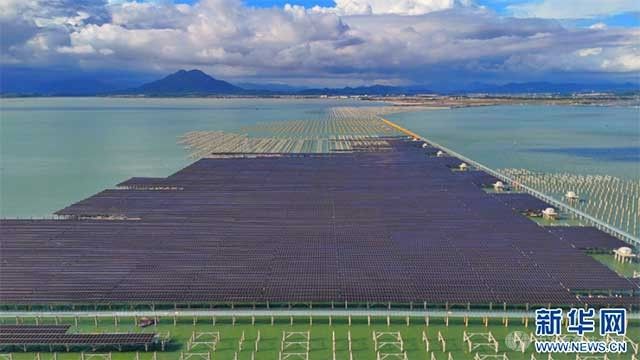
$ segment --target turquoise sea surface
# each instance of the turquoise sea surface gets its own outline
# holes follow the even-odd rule
[[[389,115],[387,118],[437,143],[494,169],[509,168],[518,168],[549,173],[568,173],[582,175],[609,175],[628,180],[640,181],[640,109],[635,107],[571,106],[547,105],[510,105],[436,110]]]
[[[371,102],[342,100],[303,99],[163,99],[80,98],[0,99],[0,217],[34,217],[49,216],[55,211],[133,176],[167,176],[192,162],[187,153],[177,142],[179,136],[191,130],[219,130],[232,131],[261,122],[325,118],[327,109],[334,106],[372,106]],[[525,168],[538,171],[584,174],[606,174],[637,181],[640,177],[640,124],[638,108],[609,107],[531,106],[499,106],[427,111],[395,114],[386,117],[424,136],[493,168]]]
[[[180,98],[173,99],[125,98],[20,98],[0,100],[0,217],[48,217],[55,211],[107,188],[112,188],[118,183],[133,176],[166,176],[186,166],[193,161],[177,142],[180,135],[193,130],[220,130],[231,131],[261,122],[325,118],[325,110],[333,106],[372,105],[345,100],[234,99]]]

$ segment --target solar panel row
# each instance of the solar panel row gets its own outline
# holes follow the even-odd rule
[[[4,324],[0,324],[0,334],[4,334],[6,335],[13,334],[17,335],[24,334],[63,334],[67,332],[71,325],[24,325],[20,324],[16,325]]]
[[[595,228],[591,227],[575,227],[564,226],[560,227],[549,227],[548,230],[549,231],[578,249],[614,249],[625,246],[629,246],[625,242]]]
[[[109,334],[10,334],[0,333],[0,345],[82,345],[144,345],[153,343],[156,335],[151,333]]]
[[[89,334],[79,334],[67,333],[71,325],[25,325],[21,324],[15,325],[2,324],[0,327],[0,347],[22,346],[26,352],[26,346],[40,346],[44,345],[51,346],[88,346],[92,347],[101,346],[143,346],[147,347],[156,341],[156,334],[150,333],[111,333]]]

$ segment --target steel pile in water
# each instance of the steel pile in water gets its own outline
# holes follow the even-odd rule
[[[218,131],[194,131],[186,134],[178,141],[190,151],[193,158],[215,157],[221,154],[272,154],[295,153],[325,153],[357,150],[366,147],[374,147],[387,146],[386,141],[362,135],[345,135],[323,138],[301,138],[293,137],[289,138],[279,137],[252,137]]]
[[[356,148],[369,147],[378,147],[384,145],[383,140],[376,138],[386,136],[399,136],[403,134],[381,121],[376,115],[397,111],[404,111],[403,107],[374,107],[352,108],[332,108],[327,119],[271,122],[242,128],[240,133],[233,133],[218,131],[194,131],[187,133],[180,138],[179,143],[185,145],[195,159],[216,156],[220,154],[262,154],[285,153],[323,153],[352,151]]]
[[[372,113],[370,118],[366,119],[336,119],[332,118],[321,120],[311,120],[291,121],[271,122],[243,128],[242,131],[255,136],[269,136],[279,138],[295,138],[299,137],[314,138],[328,138],[338,136],[352,135],[361,136],[373,136],[398,135],[398,132],[375,117],[375,113]]]
[[[334,107],[329,110],[328,117],[329,119],[334,121],[357,120],[368,120],[379,121],[381,116],[395,113],[419,111],[432,109],[432,108],[420,106],[363,106],[361,107]]]

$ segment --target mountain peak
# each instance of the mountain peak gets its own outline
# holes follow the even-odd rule
[[[235,94],[243,92],[243,89],[221,80],[216,79],[198,69],[187,70],[181,69],[161,79],[145,84],[134,90],[135,93],[154,95],[188,95]]]
[[[199,69],[195,69],[189,70],[181,69],[170,75],[185,75],[185,74],[202,76],[207,77],[211,77]]]

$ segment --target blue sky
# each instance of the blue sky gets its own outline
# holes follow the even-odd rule
[[[4,75],[3,88],[6,92],[7,79],[21,79],[23,88],[36,83],[44,87],[67,81],[70,75],[98,87],[115,79],[127,79],[132,82],[158,77],[183,68],[198,68],[216,77],[235,82],[276,83],[302,86],[415,85],[461,87],[474,82],[502,83],[539,81],[556,82],[637,82],[640,71],[640,3],[636,0],[354,0],[203,0],[195,1],[71,0],[5,0],[0,3],[1,48],[0,69]]]

